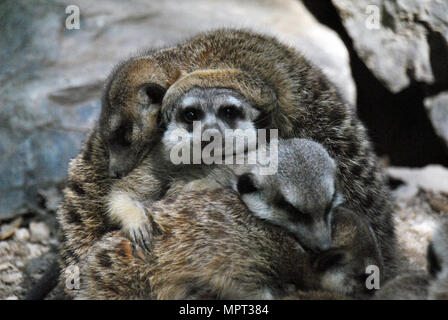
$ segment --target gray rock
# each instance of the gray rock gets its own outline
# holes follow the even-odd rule
[[[30,234],[28,230],[29,229],[24,228],[20,228],[15,232],[14,236],[14,240],[24,242],[28,241],[30,238]]]
[[[298,0],[282,0],[220,1],[216,0],[156,1],[135,0],[123,2],[109,0],[101,1],[76,0],[80,10],[80,30],[65,29],[66,7],[75,3],[67,0],[31,1],[23,0],[5,0],[0,3],[0,106],[0,208],[0,220],[11,218],[33,207],[39,198],[38,191],[53,187],[65,179],[69,159],[75,157],[86,134],[96,121],[100,108],[100,90],[107,75],[118,61],[145,48],[168,45],[201,31],[224,26],[244,26],[277,35],[283,40],[303,50],[306,56],[323,69],[339,87],[346,100],[354,104],[355,98],[355,89],[350,71],[347,52],[343,44],[334,32],[316,22]]]
[[[31,235],[30,240],[33,242],[41,242],[49,239],[50,237],[50,231],[48,227],[45,223],[41,222],[31,222],[29,227]]]
[[[395,190],[392,193],[393,198],[400,204],[405,205],[410,201],[415,198],[415,197],[418,193],[419,189],[416,184],[407,185],[409,184],[404,184],[400,186]]]
[[[9,238],[9,237],[13,236],[22,223],[23,220],[22,217],[18,217],[9,223],[5,223],[0,225],[0,240],[4,240]]]
[[[429,116],[437,134],[448,144],[448,90],[435,96],[431,97],[425,99],[424,104],[428,111]]]
[[[395,93],[407,87],[411,81],[418,81],[430,84],[448,82],[448,2],[439,0],[430,0],[426,1],[412,0],[331,0],[337,9],[345,27],[354,42],[355,49],[367,66],[385,86]],[[375,13],[379,14],[378,24],[375,24]],[[374,11],[367,11],[369,5]]]
[[[25,267],[24,272],[24,273],[32,279],[35,280],[39,279],[56,259],[57,258],[55,254],[51,252],[47,252],[41,256],[33,259],[29,260]]]
[[[1,281],[7,284],[17,284],[21,282],[23,278],[22,273],[13,265],[9,263],[4,264],[0,265],[0,281]]]
[[[57,256],[55,251],[57,242],[55,235],[47,241],[36,243],[29,242],[30,238],[28,230],[24,228],[19,228],[13,237],[5,241],[0,241],[0,300],[15,296],[21,299],[35,282],[43,273]]]
[[[51,187],[47,189],[40,189],[38,190],[38,194],[42,197],[45,203],[44,205],[46,210],[56,212],[60,205],[62,201],[62,196],[58,189],[54,187]]]
[[[387,174],[394,179],[402,181],[408,185],[417,187],[424,190],[437,193],[438,192],[448,194],[448,168],[438,165],[429,165],[423,168],[390,167],[386,169]]]

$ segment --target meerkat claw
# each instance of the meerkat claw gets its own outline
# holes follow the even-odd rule
[[[129,237],[131,241],[133,244],[138,246],[142,249],[149,252],[151,250],[152,242],[152,229],[150,225],[148,224],[149,225],[140,226],[137,228],[133,228],[129,230]]]

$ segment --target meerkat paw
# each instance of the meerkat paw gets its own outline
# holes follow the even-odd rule
[[[109,201],[109,214],[113,220],[117,222],[122,226],[122,230],[133,244],[141,247],[141,248],[149,251],[151,247],[153,230],[151,221],[146,212],[144,204],[138,201],[133,199],[125,193],[118,192],[111,194]]]

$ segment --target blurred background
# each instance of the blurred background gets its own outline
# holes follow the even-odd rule
[[[146,48],[173,44],[198,32],[218,27],[245,27],[273,35],[297,49],[322,70],[339,89],[345,100],[355,108],[367,127],[377,152],[386,166],[396,203],[396,223],[402,245],[417,267],[424,268],[423,252],[439,218],[448,215],[448,45],[448,0],[225,0],[134,0],[130,1],[108,0],[97,1],[69,0],[1,0],[0,5],[0,299],[20,299],[29,286],[42,274],[57,251],[55,212],[60,201],[69,160],[77,155],[82,141],[97,119],[100,109],[100,96],[104,80],[117,62]]]

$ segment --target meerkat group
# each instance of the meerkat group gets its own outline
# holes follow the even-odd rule
[[[380,273],[386,279],[394,276],[399,262],[388,189],[382,172],[362,124],[351,107],[342,100],[337,91],[325,78],[321,72],[298,53],[274,38],[244,30],[221,29],[198,35],[173,47],[150,51],[121,63],[112,73],[105,86],[99,123],[89,136],[79,156],[70,162],[67,186],[64,191],[64,201],[57,214],[62,230],[61,258],[62,278],[67,267],[98,259],[101,263],[93,263],[81,269],[93,279],[87,286],[99,285],[117,292],[115,286],[100,279],[106,268],[114,268],[124,264],[129,266],[122,275],[135,275],[138,291],[128,296],[147,297],[158,276],[156,271],[139,272],[138,261],[145,261],[144,266],[157,265],[163,256],[153,245],[168,246],[170,238],[162,236],[167,229],[180,238],[169,245],[170,250],[182,249],[184,254],[189,252],[182,242],[189,243],[188,237],[184,239],[173,229],[181,219],[188,219],[188,215],[174,215],[171,220],[174,225],[169,228],[162,222],[145,220],[142,214],[154,209],[169,187],[163,179],[148,183],[147,175],[137,173],[146,163],[167,161],[157,157],[164,144],[169,145],[169,140],[162,141],[165,133],[184,120],[184,128],[190,133],[192,121],[212,119],[219,128],[278,129],[279,139],[305,138],[321,145],[333,161],[334,179],[338,184],[327,196],[340,195],[345,201],[344,206],[364,223],[373,240],[366,243],[377,243],[379,255],[384,263]],[[222,195],[218,201],[216,191],[202,191],[204,195],[211,192],[209,204],[216,203],[217,209],[226,210],[240,206],[242,220],[248,208],[240,202],[243,198],[249,207],[252,200],[266,196],[266,205],[272,205],[275,199],[258,191],[244,192],[269,181],[252,180],[253,175],[246,175],[240,184],[240,198],[231,193],[232,205],[223,209],[226,196]],[[276,206],[282,207],[280,216],[270,215],[271,223],[289,231],[289,237],[296,232],[307,247],[328,248],[328,239],[323,236],[317,241],[305,237],[321,233],[289,229],[291,217],[298,211],[286,195]],[[120,182],[132,178],[135,184],[149,188],[153,201],[146,203],[139,199],[147,199],[145,189],[131,187],[127,194],[138,195],[137,199],[128,198],[117,206],[113,194]],[[137,245],[150,247],[146,254],[130,255],[129,244],[125,238],[110,235],[122,229],[124,234]],[[247,276],[239,274],[243,284],[254,285],[258,280],[250,277],[250,269]],[[216,289],[205,286],[212,296],[223,297],[227,294]],[[126,216],[126,206],[119,208],[127,202],[137,214],[131,217]],[[184,259],[186,272],[196,263],[193,257]],[[275,241],[289,241],[283,232],[275,233]],[[203,212],[205,221],[211,223],[213,212]],[[158,297],[173,297],[173,289],[168,289],[168,295],[154,293]],[[185,203],[175,202],[173,209],[185,207]],[[269,276],[266,284],[277,278],[265,270]],[[327,213],[327,208],[319,208],[323,219]],[[330,230],[328,222],[319,226],[323,230]],[[166,171],[162,170],[158,175],[170,179]],[[200,203],[203,197],[196,194],[194,202]],[[116,283],[123,283],[134,277],[125,277]],[[197,289],[199,296],[204,295],[200,284]],[[98,247],[108,252],[97,255]],[[194,198],[187,193],[179,198]],[[275,269],[271,261],[265,266]],[[270,293],[276,292],[277,288],[269,288]],[[248,239],[240,242],[250,246]],[[160,216],[152,212],[153,220]],[[148,264],[148,259],[158,261]],[[263,212],[250,208],[251,212]],[[135,265],[137,271],[129,270]],[[226,279],[216,277],[218,282]]]
[[[334,162],[319,144],[301,139],[294,139],[279,146],[279,163],[283,164],[276,175],[270,177],[271,182],[262,181],[253,167],[250,174],[254,182],[247,182],[247,173],[235,178],[236,192],[229,187],[203,190],[203,185],[197,190],[190,188],[178,190],[147,208],[154,235],[150,252],[132,255],[132,246],[126,238],[110,236],[95,246],[88,258],[81,266],[81,274],[85,277],[76,298],[132,299],[142,298],[142,294],[155,299],[233,299],[326,298],[341,299],[351,297],[366,298],[370,292],[365,288],[366,268],[372,264],[381,268],[383,263],[375,235],[365,222],[353,212],[334,202]],[[327,247],[312,254],[304,250],[301,228],[309,228],[310,233],[318,231],[332,238]],[[239,201],[238,194],[257,193],[256,187],[270,193],[256,199]],[[313,230],[325,221],[331,224],[331,228]],[[322,193],[322,200],[316,201],[313,190]],[[295,164],[288,166],[289,160],[295,160]],[[262,214],[266,221],[259,219]],[[132,183],[132,177],[126,183]]]

